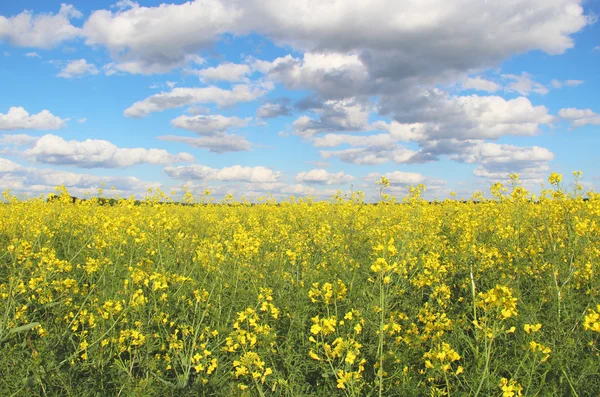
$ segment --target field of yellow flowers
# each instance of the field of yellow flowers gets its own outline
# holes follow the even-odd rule
[[[508,186],[493,184],[489,198],[464,202],[449,200],[430,203],[421,199],[422,186],[412,188],[408,196],[396,202],[384,194],[387,181],[382,178],[382,200],[377,204],[365,204],[360,193],[323,202],[294,198],[277,203],[269,199],[255,205],[244,202],[211,203],[209,194],[195,199],[189,193],[176,203],[159,193],[140,202],[123,198],[108,206],[98,199],[73,202],[64,190],[55,200],[18,200],[7,192],[0,211],[0,396],[128,396],[465,396],[597,396],[600,391],[600,195],[582,192],[580,184],[566,189],[559,174],[551,174],[549,188],[536,198],[519,186],[516,176]]]

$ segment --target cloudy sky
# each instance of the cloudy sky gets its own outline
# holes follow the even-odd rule
[[[179,189],[185,185],[197,193],[210,188],[217,196],[229,193],[254,197],[270,192],[277,197],[308,195],[327,197],[337,190],[362,190],[372,197],[378,193],[375,182],[379,175],[389,176],[394,194],[402,195],[406,185],[426,183],[430,197],[445,197],[453,190],[465,198],[516,171],[525,185],[536,191],[552,170],[566,174],[581,170],[587,187],[600,190],[600,73],[600,28],[597,22],[600,0],[201,0],[173,3],[93,0],[67,3],[51,0],[22,0],[0,3],[0,188],[37,195],[63,183],[75,196],[114,186],[119,195],[143,195],[148,188]]]

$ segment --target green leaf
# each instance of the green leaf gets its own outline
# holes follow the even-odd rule
[[[6,335],[2,338],[1,337],[0,342],[4,342],[5,341],[11,336],[18,333],[26,332],[40,325],[40,323],[36,322],[35,322],[21,326],[13,328],[7,331]]]
[[[17,333],[26,332],[40,325],[41,324],[37,322],[33,322],[33,323],[28,324],[10,329],[8,332],[9,335],[15,334]]]

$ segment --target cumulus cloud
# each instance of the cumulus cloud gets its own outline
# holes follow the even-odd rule
[[[211,152],[220,153],[246,151],[251,150],[252,144],[243,136],[226,133],[230,129],[247,126],[252,119],[248,118],[243,119],[236,117],[228,117],[216,114],[214,115],[200,115],[190,116],[182,115],[172,120],[171,124],[175,127],[193,131],[202,137],[191,137],[167,135],[159,137],[161,140],[185,143],[195,147],[207,149]]]
[[[250,66],[243,64],[238,64],[227,62],[214,67],[210,67],[198,70],[187,71],[187,73],[197,74],[200,78],[201,82],[205,83],[221,81],[230,82],[243,82],[248,80],[247,76],[251,71]]]
[[[357,146],[379,146],[394,145],[397,140],[390,134],[361,135],[337,134],[331,133],[333,134],[327,134],[321,137],[316,137],[312,139],[313,146],[321,148],[322,147],[334,147],[342,145]]]
[[[403,141],[405,142],[412,141],[416,142],[424,140],[426,136],[426,128],[429,126],[425,123],[402,123],[395,121],[388,122],[382,121],[377,121],[371,124],[374,129],[388,132],[390,137],[397,141]]]
[[[298,67],[309,70],[311,63],[326,74],[326,78],[310,77],[305,83],[323,81],[323,91],[340,96],[335,88],[344,89],[348,84],[385,89],[390,81],[407,81],[412,85],[441,82],[474,70],[495,66],[512,55],[538,49],[549,54],[559,54],[573,47],[572,35],[591,22],[592,18],[585,15],[580,0],[518,0],[510,2],[482,2],[475,0],[452,2],[441,0],[405,3],[392,0],[377,0],[366,6],[362,0],[335,0],[311,5],[299,3],[295,0],[197,0],[176,4],[162,4],[152,7],[141,6],[132,1],[110,10],[95,10],[84,24],[82,32],[88,45],[104,46],[110,52],[116,68],[129,73],[162,73],[190,62],[201,50],[209,48],[225,33],[240,35],[255,33],[263,35],[281,45],[289,45],[319,59],[311,60],[305,56]],[[34,16],[28,11],[11,18],[0,18],[0,37],[8,37],[11,42],[23,42],[47,47],[79,35],[81,31],[70,24],[69,18],[81,15],[71,6],[63,6],[58,14]],[[292,78],[305,79],[295,66],[291,67]],[[278,63],[298,62],[288,59]],[[280,72],[269,70],[276,75]]]
[[[462,90],[471,90],[484,91],[488,92],[493,93],[501,89],[503,87],[497,83],[490,80],[484,79],[478,76],[477,77],[465,79],[462,83]]]
[[[580,80],[568,80],[562,81],[554,79],[551,81],[551,85],[555,88],[570,87],[574,87],[580,85],[584,83],[584,81]]]
[[[78,78],[83,76],[87,74],[94,75],[98,74],[99,72],[96,66],[93,64],[88,63],[85,59],[71,60],[57,75],[58,77],[67,78]]]
[[[215,135],[200,137],[190,137],[169,135],[163,136],[159,136],[158,139],[166,141],[186,143],[191,146],[205,149],[215,153],[221,153],[247,151],[252,150],[252,144],[243,136],[234,134],[220,133]]]
[[[505,88],[506,91],[511,92],[516,92],[522,95],[528,96],[532,92],[543,95],[547,94],[550,91],[547,87],[533,80],[531,75],[525,72],[520,75],[508,74],[504,74],[501,76],[505,79],[510,80],[510,82]]]
[[[83,168],[125,168],[140,164],[168,164],[180,162],[189,162],[194,161],[194,157],[188,153],[171,154],[162,149],[128,148],[120,148],[110,142],[105,140],[87,139],[83,141],[67,140],[55,135],[48,134],[29,142],[31,147],[21,153],[24,157],[33,162],[64,165],[71,165]]]
[[[175,68],[184,66],[191,63],[200,64],[204,63],[204,59],[197,55],[192,54],[182,56],[179,60],[169,63],[165,63],[158,60],[154,61],[142,59],[143,60],[125,60],[117,62],[110,62],[103,66],[104,73],[108,76],[116,75],[125,73],[147,75],[167,73]]]
[[[342,171],[335,173],[331,173],[324,169],[313,169],[313,170],[298,173],[295,178],[296,182],[301,183],[305,183],[309,185],[337,185],[347,183],[353,181],[355,178],[351,175],[346,174]]]
[[[223,89],[215,86],[211,86],[198,88],[176,88],[168,92],[163,92],[151,96],[141,101],[135,103],[124,111],[126,117],[143,117],[152,113],[194,104],[199,104],[214,103],[222,107],[230,106],[240,102],[247,102],[252,101],[265,94],[272,87],[263,85],[256,86],[242,85],[236,85],[230,90]]]
[[[495,139],[507,135],[537,135],[540,131],[540,125],[549,125],[554,119],[545,106],[534,106],[527,97],[519,97],[508,100],[496,95],[484,96],[473,95],[463,96],[453,96],[443,91],[436,89],[425,90],[414,90],[403,95],[390,98],[380,105],[380,111],[384,114],[390,114],[399,123],[408,124],[422,135],[421,140],[441,139],[446,138],[471,139]],[[417,123],[423,123],[419,128]]]
[[[419,173],[409,172],[395,171],[392,172],[384,173],[383,176],[387,178],[391,184],[410,185],[414,185],[424,183],[427,177]],[[366,179],[376,180],[381,175],[377,173],[371,173],[367,175]]]
[[[320,107],[312,110],[319,116],[318,119],[303,115],[293,122],[293,133],[304,138],[310,138],[318,134],[325,132],[362,131],[371,129],[368,121],[370,108],[368,106],[351,99],[344,100],[329,100],[319,105]]]
[[[343,98],[359,94],[364,94],[376,91],[375,87],[370,87],[377,82],[370,81],[366,67],[356,54],[328,53],[314,53],[306,52],[300,60],[289,55],[270,61],[254,60],[252,64],[253,68],[263,73],[271,80],[282,83],[289,89],[309,89],[317,92],[320,96],[328,98]]]
[[[573,127],[582,127],[588,125],[600,125],[600,114],[595,113],[591,109],[563,108],[558,113],[560,117],[569,121]]]
[[[336,157],[346,163],[361,165],[377,165],[390,162],[394,162],[400,164],[413,162],[412,159],[418,153],[401,145],[395,144],[393,145],[380,145],[346,149],[325,151],[325,150],[320,151],[320,155],[325,159]]]
[[[265,81],[284,85],[288,89],[308,91],[310,96],[296,105],[296,110],[308,111],[292,123],[288,130],[319,148],[345,147],[320,152],[323,158],[336,158],[352,164],[412,163],[437,160],[442,156],[477,166],[481,176],[505,173],[491,152],[540,154],[531,148],[485,146],[491,141],[507,135],[534,136],[555,120],[545,106],[535,106],[525,96],[548,93],[549,87],[576,86],[579,80],[554,81],[546,85],[539,83],[529,73],[505,74],[493,81],[477,76],[511,56],[533,50],[540,50],[552,55],[562,53],[573,46],[572,36],[592,20],[583,13],[582,0],[519,0],[504,2],[459,1],[399,2],[391,0],[375,0],[367,5],[361,0],[333,0],[308,5],[294,0],[196,0],[184,3],[145,7],[131,1],[123,1],[115,8],[93,12],[83,28],[87,44],[107,48],[113,61],[105,67],[105,73],[164,73],[193,62],[203,63],[199,53],[213,45],[225,33],[242,36],[250,32],[262,35],[280,45],[289,45],[304,55],[289,55],[270,60],[247,59],[245,64],[225,63],[192,71],[204,81],[245,82],[225,89],[214,86],[195,88],[175,88],[137,102],[124,111],[127,117],[141,117],[167,109],[200,104],[215,104],[221,107],[255,100],[273,88],[271,83],[250,84],[245,80],[256,73]],[[227,134],[227,127],[212,129],[205,119],[179,119],[180,126],[203,136],[193,138],[166,136],[160,139],[183,142],[217,152],[249,150],[252,145],[243,137]],[[522,95],[509,101],[497,95],[452,95],[433,86],[458,81],[462,89],[496,93],[501,90]],[[256,111],[259,119],[292,114],[289,105],[269,101]],[[578,116],[566,113],[574,126],[597,123],[597,114],[588,109]],[[540,160],[531,166],[517,159],[515,169],[538,169],[551,160]],[[372,111],[393,120],[369,122]],[[3,26],[0,18],[0,40]]]
[[[282,116],[289,116],[292,112],[292,108],[288,104],[284,103],[273,103],[269,102],[262,105],[257,111],[257,117],[263,119],[274,118]]]
[[[170,70],[199,60],[196,55],[199,50],[207,48],[213,44],[217,36],[230,30],[243,13],[236,4],[226,4],[218,0],[198,0],[177,4],[161,4],[155,7],[145,7],[133,2],[125,4],[116,11],[100,10],[93,12],[85,23],[83,29],[88,45],[100,45],[106,47],[115,61],[114,68],[123,72],[147,74],[168,72]]]
[[[211,109],[209,107],[197,105],[198,106],[191,106],[185,111],[189,114],[194,116],[199,115],[204,115],[210,113],[211,113]]]
[[[414,172],[407,172],[398,170],[381,174],[376,172],[370,173],[362,178],[376,191],[376,182],[381,178],[379,177],[384,176],[390,181],[390,186],[384,190],[388,193],[393,195],[406,194],[408,187],[423,184],[426,186],[428,194],[438,192],[442,192],[447,183],[445,180],[438,179],[426,176],[422,174]]]
[[[237,165],[219,169],[197,164],[186,166],[166,167],[165,172],[174,179],[189,180],[217,181],[226,182],[249,182],[264,183],[277,182],[281,177],[281,173],[262,166],[248,167]]]
[[[293,184],[289,184],[280,181],[276,182],[231,182],[223,183],[218,181],[204,180],[197,181],[193,180],[188,180],[183,183],[189,190],[200,196],[207,188],[211,193],[212,197],[222,197],[228,194],[232,194],[235,198],[243,197],[251,199],[255,199],[262,196],[264,198],[267,194],[278,199],[285,199],[291,195],[304,197],[309,196],[318,199],[328,199],[337,193],[338,189],[329,189],[314,185],[311,186],[297,183]]]
[[[174,127],[180,128],[192,131],[205,136],[221,133],[235,127],[242,127],[247,126],[252,119],[248,118],[243,119],[236,117],[227,117],[220,115],[204,115],[188,116],[182,115],[172,120],[171,123]]]
[[[366,52],[363,57],[373,60],[398,58],[394,63],[405,65],[403,73],[416,71],[418,65],[423,65],[431,70],[450,66],[457,67],[498,61],[513,53],[519,53],[534,49],[539,49],[552,54],[561,53],[574,45],[570,35],[589,23],[578,0],[541,1],[519,0],[509,3],[468,1],[464,2],[450,2],[444,1],[403,3],[389,0],[378,0],[367,5],[359,0],[344,1],[339,0],[320,3],[299,5],[293,0],[246,1],[248,16],[260,22],[259,30],[273,38],[306,49],[318,48],[333,51],[361,48]],[[389,71],[390,63],[381,68]],[[502,14],[501,20],[494,18]]]
[[[158,188],[162,186],[158,183],[150,183],[144,182],[134,177],[108,177],[54,170],[50,169],[40,169],[22,166],[8,159],[0,158],[0,185],[13,191],[34,194],[43,194],[53,192],[54,188],[61,185],[65,186],[71,194],[82,196],[88,193],[92,193],[100,188],[115,187],[113,194],[140,196],[150,188]]]
[[[132,2],[116,11],[100,10],[93,13],[84,25],[84,32],[88,43],[107,47],[115,59],[177,67],[185,56],[209,47],[223,33],[242,35],[252,32],[266,36],[279,44],[287,44],[297,49],[313,53],[356,54],[368,70],[371,79],[431,81],[486,67],[493,67],[510,56],[532,50],[541,50],[550,54],[560,54],[573,46],[572,34],[579,31],[593,19],[584,15],[580,0],[518,0],[510,2],[482,2],[474,0],[451,2],[440,0],[407,3],[390,0],[377,0],[366,6],[362,0],[336,0],[308,5],[292,0],[253,0],[243,1],[197,0],[179,4],[164,4],[154,7],[144,7]]]
[[[0,40],[4,40],[11,44],[16,46],[49,49],[65,41],[73,39],[81,35],[81,30],[71,24],[70,19],[79,18],[83,16],[74,6],[66,4],[62,4],[58,13],[34,14],[30,11],[25,11],[15,16],[8,18],[0,15]]]
[[[34,143],[38,138],[36,137],[25,134],[4,134],[0,136],[0,145],[23,146],[28,146]]]
[[[23,129],[46,130],[57,130],[66,127],[66,121],[69,119],[61,119],[60,117],[54,116],[49,110],[44,110],[36,114],[29,114],[23,107],[11,107],[6,114],[0,113],[0,130],[18,130]]]
[[[452,156],[451,158],[467,163],[478,163],[483,165],[502,164],[507,164],[510,168],[519,162],[530,163],[542,161],[549,161],[553,159],[554,155],[548,149],[536,146],[528,147],[518,147],[513,145],[492,143],[488,142],[474,142],[474,144],[466,146],[463,152]]]
[[[379,108],[383,112],[392,114],[396,120],[390,122],[378,121],[369,124],[367,117],[354,117],[359,122],[347,123],[348,117],[341,117],[349,112],[337,112],[338,117],[330,117],[333,112],[322,112],[321,120],[315,120],[305,116],[300,117],[294,124],[295,133],[310,138],[315,147],[334,147],[344,145],[352,146],[352,148],[332,151],[320,151],[324,158],[339,157],[343,162],[371,165],[393,162],[400,164],[425,162],[438,160],[441,153],[432,150],[433,146],[437,149],[447,144],[460,145],[460,141],[495,139],[508,135],[519,135],[530,136],[540,133],[540,126],[550,124],[554,119],[545,106],[533,106],[528,98],[520,97],[508,100],[498,96],[452,96],[440,89],[414,91],[403,97],[396,97],[385,104],[390,108]],[[345,130],[364,131],[378,130],[388,132],[368,135],[358,135],[338,133]],[[419,152],[397,144],[399,142],[415,142],[420,148]],[[325,131],[330,132],[322,136],[315,135]]]
[[[550,169],[548,163],[554,159],[554,154],[549,150],[540,146],[521,147],[513,145],[478,141],[464,141],[462,142],[442,142],[437,149],[440,153],[444,152],[448,154],[450,159],[469,164],[477,164],[478,166],[474,171],[474,175],[493,180],[507,180],[511,172],[520,174],[520,179],[532,183],[541,183]]]
[[[41,55],[40,55],[36,52],[28,52],[24,55],[27,57],[32,58],[42,58]]]

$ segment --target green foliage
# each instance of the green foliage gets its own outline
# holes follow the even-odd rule
[[[94,199],[74,200],[64,191],[50,200],[20,201],[10,196],[0,210],[0,393],[5,396],[199,396],[290,396],[557,395],[595,395],[600,389],[600,276],[600,197],[590,193],[585,201],[580,188],[567,193],[557,173],[550,177],[551,188],[535,199],[514,178],[510,191],[500,184],[492,186],[492,201],[479,197],[477,202],[441,201],[432,206],[420,198],[423,187],[415,187],[401,203],[383,193],[387,181],[380,181],[382,201],[376,205],[365,205],[360,194],[325,202],[299,199],[281,202],[211,204],[204,195],[199,203],[188,195],[183,206],[157,196],[142,201]]]

